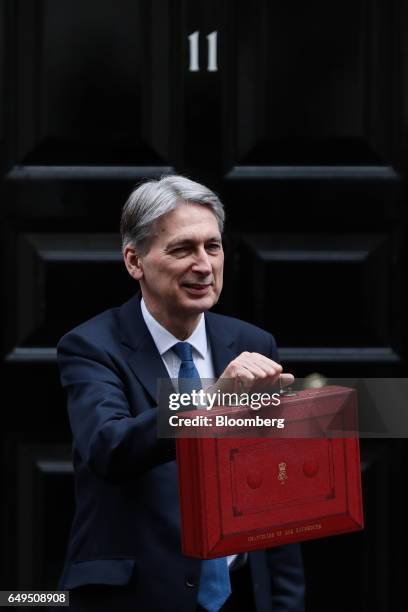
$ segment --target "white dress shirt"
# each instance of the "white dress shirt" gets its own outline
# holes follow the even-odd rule
[[[157,321],[149,312],[142,297],[141,304],[141,309],[143,318],[169,374],[170,378],[177,380],[181,361],[174,351],[171,350],[174,345],[180,341]],[[193,360],[201,379],[214,379],[215,375],[210,345],[207,338],[204,314],[201,314],[200,319],[198,324],[192,333],[185,341],[192,345]]]

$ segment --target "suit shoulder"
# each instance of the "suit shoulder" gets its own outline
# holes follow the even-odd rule
[[[235,336],[238,332],[240,336],[253,338],[257,340],[262,340],[270,343],[273,338],[271,333],[251,323],[232,317],[215,313],[208,312],[207,315],[211,323],[215,324],[227,332],[232,332]]]
[[[260,353],[274,360],[279,361],[279,355],[275,340],[272,334],[255,325],[239,319],[214,313],[206,313],[209,326],[213,337],[224,338],[233,341],[237,351],[241,352],[246,351]]]
[[[115,307],[104,311],[82,323],[72,329],[62,336],[57,345],[57,348],[74,338],[82,339],[100,345],[110,344],[114,338],[118,338],[118,314],[120,307]]]

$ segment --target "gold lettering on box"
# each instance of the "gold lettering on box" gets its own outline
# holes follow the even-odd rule
[[[299,533],[308,532],[321,529],[322,528],[322,524],[320,523],[315,523],[317,524],[306,525],[301,527],[297,527],[295,530],[295,533]]]
[[[300,533],[305,533],[321,529],[323,524],[319,523],[316,523],[314,524],[306,525],[294,528],[294,529],[277,530],[276,532],[268,532],[247,537],[247,542],[256,542],[277,537],[299,534]]]
[[[287,478],[286,465],[288,465],[284,462],[280,462],[278,465],[279,473],[278,471],[278,476],[277,476],[280,483],[284,485],[288,477]]]

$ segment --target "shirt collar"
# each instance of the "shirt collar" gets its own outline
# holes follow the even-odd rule
[[[148,310],[143,298],[141,300],[141,310],[143,318],[161,356],[173,347],[180,340],[173,335],[154,318]],[[184,342],[189,342],[202,358],[206,358],[207,352],[207,338],[204,314],[201,314],[198,324],[190,336]]]

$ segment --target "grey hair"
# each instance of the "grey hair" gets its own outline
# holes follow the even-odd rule
[[[166,175],[157,180],[150,180],[141,184],[130,195],[122,210],[120,228],[122,239],[122,248],[129,244],[133,245],[143,256],[149,249],[151,240],[154,236],[156,221],[165,214],[175,209],[179,203],[195,203],[206,207],[213,212],[217,220],[220,232],[222,235],[225,218],[224,207],[217,195],[208,188],[181,175]]]

